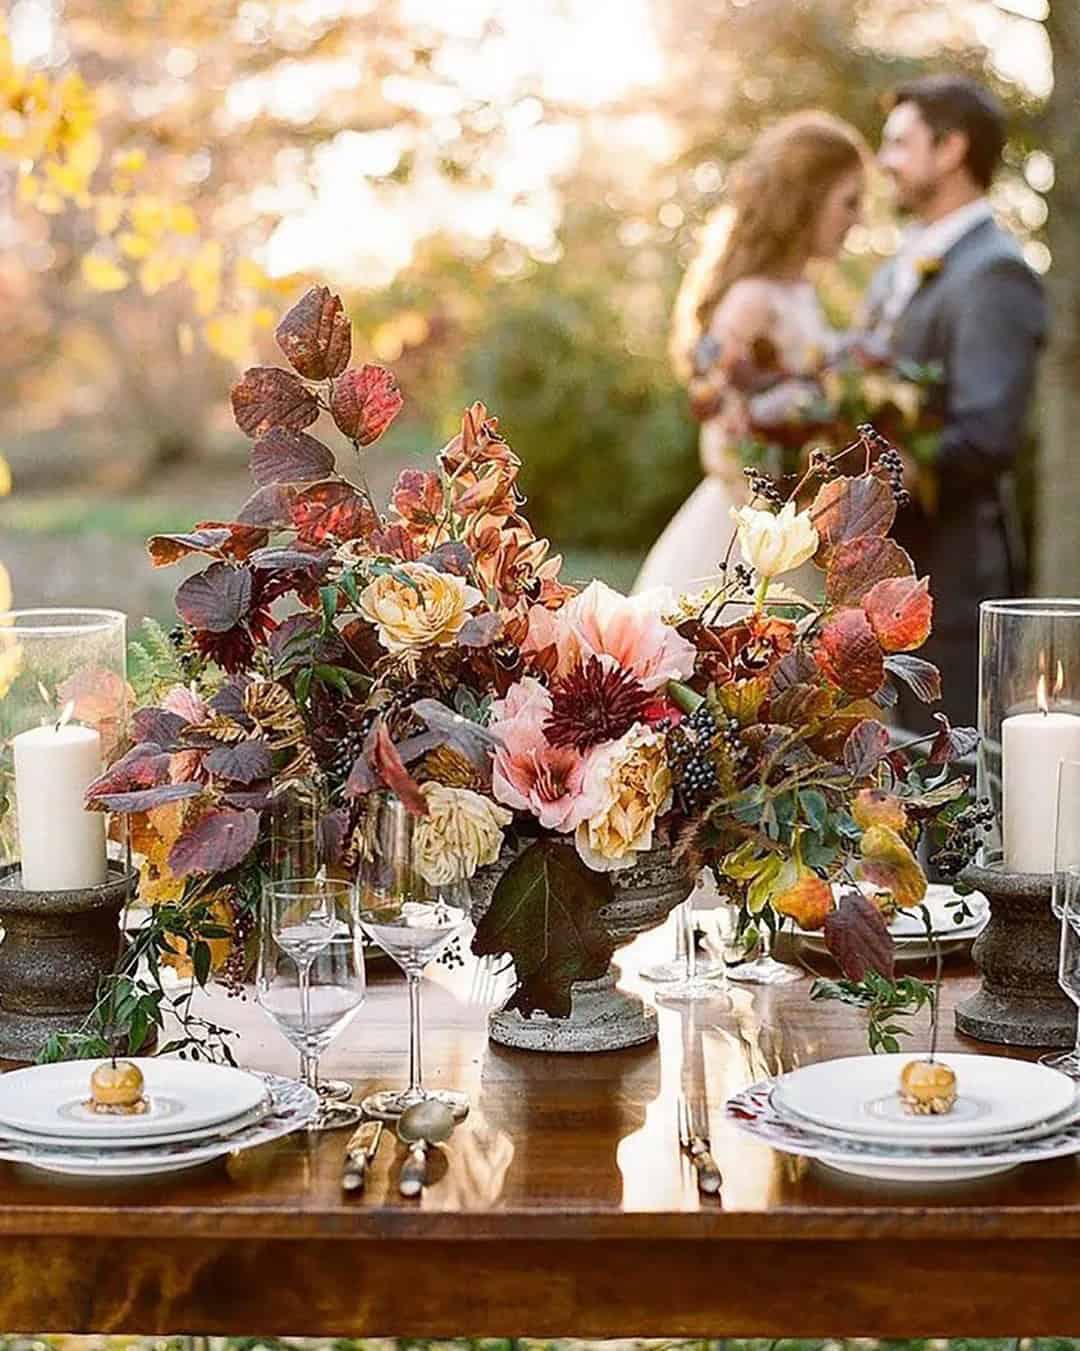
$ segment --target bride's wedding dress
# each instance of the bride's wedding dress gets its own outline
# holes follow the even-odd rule
[[[696,591],[715,580],[734,530],[730,509],[749,500],[736,446],[751,434],[751,427],[789,421],[800,403],[814,397],[814,376],[839,347],[840,335],[829,326],[810,281],[781,282],[762,278],[748,278],[734,284],[717,308],[706,341],[716,366],[710,385],[719,393],[717,410],[701,425],[701,454],[706,473],[702,482],[675,515],[649,553],[635,583],[635,593],[664,585],[678,592]],[[745,394],[724,379],[723,371],[732,369],[735,359],[752,360],[755,341],[765,339],[785,376],[761,393]]]

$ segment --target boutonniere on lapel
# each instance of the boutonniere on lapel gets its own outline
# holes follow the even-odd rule
[[[921,286],[940,273],[944,265],[943,259],[935,256],[917,257],[914,266]]]

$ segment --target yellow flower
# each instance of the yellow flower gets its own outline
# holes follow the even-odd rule
[[[398,653],[433,646],[451,646],[467,618],[469,608],[481,599],[480,593],[467,585],[463,578],[439,572],[424,563],[404,564],[370,582],[360,594],[359,609],[363,616],[377,628],[380,642],[388,651]]]
[[[818,535],[807,512],[796,513],[795,502],[788,502],[778,514],[748,506],[741,508],[731,507],[731,516],[737,527],[739,545],[745,560],[761,578],[768,579],[797,568],[813,556],[818,546]]]
[[[503,828],[511,822],[513,813],[470,789],[450,787],[429,781],[421,788],[428,805],[428,815],[417,820],[414,839],[418,870],[426,882],[433,887],[447,886],[471,878],[480,867],[494,863],[498,858],[503,840]]]
[[[672,787],[663,734],[638,724],[617,741],[599,747],[589,759],[583,793],[602,805],[576,829],[575,845],[581,858],[594,871],[614,871],[633,866],[637,854],[652,849],[656,822],[672,805]]]

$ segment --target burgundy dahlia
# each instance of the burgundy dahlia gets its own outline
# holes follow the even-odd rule
[[[640,683],[624,669],[607,665],[597,657],[592,656],[551,687],[552,710],[544,730],[550,745],[558,747],[570,747],[583,752],[598,744],[619,738],[643,718],[649,703],[649,696]]]

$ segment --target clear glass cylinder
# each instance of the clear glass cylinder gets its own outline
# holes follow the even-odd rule
[[[269,878],[275,883],[285,883],[294,879],[315,878],[322,875],[325,861],[322,832],[327,803],[326,785],[323,777],[318,773],[300,776],[278,777],[273,782],[268,806],[270,849],[268,864]]]
[[[0,882],[38,892],[74,891],[106,883],[110,852],[126,867],[126,845],[108,846],[109,822],[105,813],[85,811],[85,789],[117,755],[128,732],[128,689],[126,673],[126,616],[118,611],[37,609],[0,613]]]
[[[984,846],[983,863],[998,864],[1010,873],[1047,875],[1054,871],[1058,767],[1064,760],[1080,760],[1080,599],[1033,599],[988,600],[980,606],[978,793],[994,806],[994,827]],[[1066,855],[1075,852],[1080,863],[1080,821],[1058,842]]]

